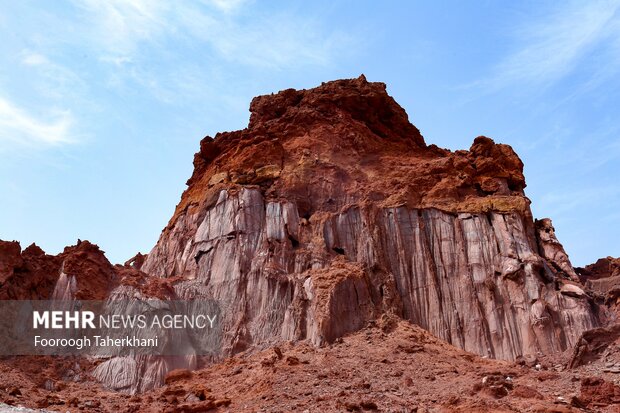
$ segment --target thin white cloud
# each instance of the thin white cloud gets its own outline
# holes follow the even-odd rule
[[[210,7],[212,7],[222,12],[229,13],[239,10],[242,6],[247,4],[249,2],[246,0],[203,0],[202,3]]]
[[[92,79],[98,79],[109,88],[126,96],[137,97],[136,86],[148,90],[151,95],[161,102],[181,105],[216,94],[221,102],[238,98],[239,91],[222,93],[219,85],[228,85],[232,72],[241,72],[248,66],[270,73],[274,70],[291,69],[310,65],[323,66],[331,64],[346,45],[347,38],[340,32],[325,28],[321,21],[299,13],[280,9],[272,12],[257,11],[252,0],[202,0],[195,2],[169,2],[162,0],[71,0],[75,6],[74,13],[51,22],[55,25],[50,36],[34,33],[28,47],[19,51],[16,58],[29,80],[26,86],[31,98],[17,103],[0,93],[0,144],[52,146],[80,140],[90,132],[76,130],[90,123],[79,120],[101,104],[91,94],[100,86]],[[71,109],[43,112],[38,110],[47,106]],[[91,59],[95,59],[100,65],[94,66]]]
[[[0,142],[11,142],[31,146],[45,146],[65,144],[74,142],[71,136],[71,130],[74,120],[70,111],[54,111],[48,115],[45,119],[41,119],[18,107],[8,100],[0,97]]]
[[[594,1],[563,3],[557,3],[557,10],[551,12],[542,19],[528,22],[516,32],[519,46],[516,51],[505,58],[496,68],[495,74],[485,81],[480,82],[493,89],[498,89],[511,86],[529,86],[542,87],[556,82],[573,72],[577,67],[587,62],[587,58],[596,52],[605,59],[605,71],[613,70],[616,74],[620,68],[619,61],[615,55],[614,50],[620,42],[620,0]],[[601,69],[595,68],[592,75],[597,77]],[[612,69],[608,65],[613,65]]]
[[[26,52],[23,57],[22,62],[24,64],[28,66],[39,66],[49,64],[49,63],[48,59],[44,56],[38,53],[34,52]]]
[[[132,58],[128,56],[117,56],[112,55],[108,56],[103,56],[99,58],[99,60],[105,63],[110,63],[118,67],[122,67],[124,65],[129,64],[133,62]]]
[[[169,27],[169,23],[165,17],[171,9],[177,7],[177,3],[169,3],[157,0],[108,0],[104,1],[92,0],[75,0],[75,4],[86,12],[88,29],[92,30],[91,35],[95,41],[102,42],[108,51],[114,52],[115,55],[126,56],[134,52],[139,42],[150,40]]]
[[[45,55],[39,52],[26,49],[21,51],[21,63],[34,73],[30,77],[30,85],[43,97],[65,102],[72,100],[80,99],[87,88],[86,84],[78,74],[69,68],[53,61]]]
[[[203,13],[189,10],[185,10],[180,16],[181,20],[192,36],[210,45],[217,54],[228,61],[254,66],[276,69],[308,64],[325,65],[333,58],[339,44],[347,43],[347,39],[338,34],[325,36],[316,22],[310,19],[300,20],[286,14],[275,14],[267,16],[257,16],[253,21],[242,24],[236,19],[214,19]]]
[[[252,13],[251,4],[243,0],[205,0],[200,3],[179,2],[174,3],[158,0],[111,0],[103,2],[95,0],[73,0],[84,11],[91,42],[100,42],[105,51],[100,60],[119,66],[135,62],[143,51],[141,47],[158,47],[171,40],[188,40],[192,43],[209,47],[215,56],[236,63],[269,68],[282,68],[305,64],[326,65],[336,54],[338,48],[345,47],[347,39],[340,33],[322,31],[319,21],[313,21],[310,17],[295,15],[283,11],[269,14]]]

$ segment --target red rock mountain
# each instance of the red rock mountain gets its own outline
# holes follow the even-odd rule
[[[523,163],[510,147],[478,136],[469,150],[452,152],[425,143],[419,131],[410,123],[404,110],[387,94],[385,84],[368,82],[363,78],[334,81],[309,90],[289,90],[253,99],[248,129],[204,138],[194,159],[195,170],[171,220],[141,268],[150,275],[196,280],[207,286],[208,294],[231,305],[226,334],[229,353],[271,342],[308,339],[318,346],[362,327],[368,323],[389,313],[413,322],[458,347],[492,358],[513,359],[522,355],[562,351],[574,344],[582,332],[598,324],[564,251],[551,230],[551,222],[535,225],[524,190]]]
[[[538,400],[543,412],[553,405],[556,389],[578,390],[569,373],[541,380],[529,370],[541,360],[573,354],[563,362],[590,374],[611,355],[600,350],[616,344],[615,318],[617,263],[611,258],[575,271],[548,218],[534,221],[524,189],[523,164],[511,147],[481,136],[475,139],[469,150],[449,151],[427,143],[382,83],[369,82],[362,76],[356,79],[332,81],[310,90],[289,90],[253,99],[248,128],[204,138],[194,158],[194,171],[168,225],[149,255],[139,254],[122,265],[112,266],[96,245],[83,241],[56,256],[45,255],[36,245],[22,251],[17,242],[0,242],[0,299],[108,299],[112,306],[117,298],[138,299],[153,297],[168,299],[215,298],[225,304],[222,360],[210,360],[208,369],[196,354],[174,359],[162,357],[108,358],[87,369],[105,388],[130,393],[147,392],[133,404],[154,406],[152,411],[199,411],[231,405],[232,411],[250,411],[279,402],[278,406],[322,406],[322,411],[407,408],[418,393],[432,388],[419,405],[457,411],[489,410],[519,411],[531,407],[531,402],[487,403],[515,393],[517,398]],[[572,407],[614,404],[616,386],[597,378],[581,383],[582,398],[575,397]],[[359,389],[349,382],[365,374],[336,360],[353,360],[360,351],[373,356],[361,363],[373,371],[380,388],[361,380]],[[40,371],[31,371],[21,362],[10,361],[0,366],[22,384],[39,381]],[[68,389],[84,398],[96,393],[98,384],[78,381]],[[290,394],[305,402],[296,405],[269,386],[291,382]],[[385,397],[394,382],[416,392],[399,399]],[[117,410],[127,402],[117,393],[108,393],[104,408]],[[465,392],[469,382],[485,377],[468,395],[437,401],[437,395]],[[302,378],[315,373],[333,384],[306,386]],[[214,394],[198,389],[206,376],[211,378]],[[555,383],[539,393],[533,383],[546,380]],[[38,407],[50,405],[50,394],[44,394]],[[194,376],[185,370],[165,376],[174,369],[202,370]],[[261,383],[260,391],[246,386],[249,381]],[[408,366],[404,373],[386,364]],[[412,381],[428,380],[413,390]],[[333,374],[332,364],[347,374]],[[447,383],[435,383],[435,373]],[[522,376],[516,388],[511,379]],[[320,390],[313,403],[309,395]],[[282,345],[291,356],[282,356]]]

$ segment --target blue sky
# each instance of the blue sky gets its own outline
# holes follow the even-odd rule
[[[620,1],[557,2],[553,1],[487,2],[240,1],[81,0],[45,2],[23,0],[0,5],[0,229],[0,239],[19,239],[24,247],[34,241],[52,254],[81,238],[98,243],[113,262],[122,262],[138,251],[149,252],[169,219],[191,173],[193,155],[202,136],[245,127],[249,116],[248,108],[251,97],[288,88],[309,88],[331,79],[356,77],[363,72],[370,81],[383,81],[428,141],[453,150],[468,148],[475,137],[482,134],[513,146],[523,160],[534,217],[552,217],[557,231],[575,265],[584,265],[604,255],[620,256]]]

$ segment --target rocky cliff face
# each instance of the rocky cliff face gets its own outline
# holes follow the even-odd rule
[[[511,360],[524,356],[556,353],[583,342],[582,333],[609,319],[609,315],[600,316],[593,285],[600,277],[590,276],[586,289],[583,272],[575,272],[548,219],[534,221],[524,191],[523,164],[511,147],[481,136],[475,139],[470,149],[452,152],[426,143],[418,130],[410,123],[404,110],[387,94],[384,83],[369,83],[363,78],[330,82],[309,90],[287,90],[252,100],[248,128],[204,138],[194,159],[194,171],[177,208],[155,247],[147,256],[139,254],[122,265],[112,266],[96,245],[83,241],[52,257],[33,245],[22,251],[16,242],[0,242],[0,299],[104,299],[114,307],[120,300],[215,298],[223,304],[223,357],[284,342],[306,340],[317,347],[329,344],[347,334],[376,324],[387,330],[399,320],[409,320],[457,347],[487,357]],[[91,374],[109,389],[137,393],[162,385],[169,370],[199,368],[204,361],[196,353],[181,357],[120,357],[101,360]]]
[[[194,160],[195,170],[170,222],[141,268],[150,275],[196,280],[205,286],[206,295],[226,302],[225,355],[283,340],[309,340],[320,346],[379,318],[394,314],[419,325],[456,346],[492,358],[513,359],[521,355],[562,351],[574,344],[581,332],[597,325],[597,317],[548,221],[534,223],[525,194],[521,160],[508,145],[496,144],[487,137],[477,137],[469,151],[451,152],[425,143],[419,131],[409,123],[406,113],[386,92],[384,83],[370,83],[363,78],[330,82],[309,90],[289,90],[252,100],[249,128],[204,138]]]

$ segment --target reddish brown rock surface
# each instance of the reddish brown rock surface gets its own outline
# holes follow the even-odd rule
[[[620,276],[620,258],[607,257],[599,259],[596,263],[588,265],[584,268],[576,268],[583,281],[594,280],[604,278]]]
[[[61,261],[59,257],[47,255],[34,243],[22,251],[19,242],[0,241],[0,299],[47,299],[51,297],[58,278]]]
[[[79,241],[76,245],[65,248],[63,252],[55,256],[45,254],[43,250],[34,244],[22,251],[18,242],[0,241],[0,299],[23,300],[29,299],[40,300],[75,298],[85,300],[102,300],[107,298],[110,292],[117,285],[117,277],[113,267],[98,246],[86,241]]]
[[[336,212],[350,204],[369,203],[382,207],[407,206],[411,208],[437,207],[447,211],[477,212],[491,210],[524,211],[528,203],[521,195],[525,182],[522,171],[522,162],[508,145],[495,144],[490,138],[478,137],[469,151],[450,152],[432,145],[426,146],[420,132],[408,120],[407,114],[387,93],[384,83],[369,83],[363,76],[357,79],[329,82],[310,90],[290,90],[255,98],[250,107],[251,115],[249,127],[240,131],[220,133],[214,139],[207,137],[200,142],[200,150],[194,157],[194,172],[167,230],[186,212],[203,211],[216,200],[220,190],[256,185],[268,200],[284,199],[295,204],[302,217],[325,211]]]
[[[262,408],[283,411],[390,411],[577,411],[590,408],[613,411],[615,400],[615,360],[620,374],[620,353],[613,326],[595,329],[613,320],[611,284],[618,276],[612,259],[575,272],[548,219],[534,221],[524,192],[523,164],[511,147],[481,136],[475,139],[470,149],[453,152],[427,144],[382,83],[370,83],[364,78],[334,81],[309,90],[287,90],[252,100],[249,127],[203,139],[194,160],[194,171],[173,216],[152,251],[113,267],[96,245],[83,241],[52,257],[33,245],[22,252],[18,243],[0,242],[0,298],[109,299],[111,307],[117,299],[188,299],[206,297],[225,301],[222,355],[207,362],[193,355],[178,358],[132,357],[100,359],[90,363],[62,359],[43,372],[32,366],[50,363],[50,359],[26,357],[1,360],[0,400],[14,404],[86,411],[256,411]]]
[[[101,300],[105,300],[118,283],[116,272],[99,247],[87,241],[79,241],[75,246],[67,247],[60,256],[62,260],[60,276],[56,285],[52,299]]]
[[[309,340],[318,346],[357,329],[384,314],[394,314],[421,326],[454,345],[487,357],[513,359],[521,355],[564,351],[575,343],[582,332],[599,324],[588,295],[583,291],[549,221],[545,228],[535,226],[524,192],[523,164],[512,149],[485,137],[477,137],[469,151],[454,152],[427,145],[402,108],[387,93],[384,83],[370,83],[363,77],[326,83],[316,88],[302,91],[288,90],[252,100],[249,128],[204,138],[194,161],[195,169],[175,213],[142,267],[147,274],[163,277],[179,277],[204,283],[207,295],[229,303],[231,313],[225,321],[225,355],[254,346],[285,340]]]
[[[576,270],[583,284],[590,290],[599,297],[610,310],[607,316],[611,321],[607,322],[618,322],[620,311],[620,258],[607,257],[599,259],[596,263],[589,265],[584,268],[577,268]]]
[[[601,371],[597,374],[592,366],[568,370],[541,360],[541,370],[504,361],[486,359],[458,350],[410,323],[386,323],[369,326],[332,344],[318,348],[307,343],[284,343],[276,348],[240,353],[217,364],[204,367],[196,371],[176,370],[169,375],[168,385],[136,395],[107,391],[87,376],[79,381],[62,379],[67,372],[82,374],[87,367],[82,361],[76,366],[76,360],[48,360],[43,374],[17,360],[0,363],[0,401],[61,411],[173,412],[193,411],[236,412],[278,411],[343,412],[349,411],[486,412],[617,412],[618,392],[614,374]]]

